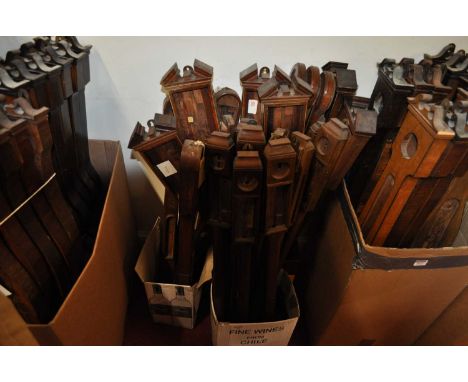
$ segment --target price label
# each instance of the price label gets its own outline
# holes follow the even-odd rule
[[[11,295],[12,293],[4,287],[1,284],[0,286],[0,293],[4,294],[7,297]]]
[[[157,167],[162,173],[165,177],[168,177],[172,175],[177,173],[177,171],[176,169],[169,160],[166,161],[161,163],[157,165]]]
[[[416,260],[413,264],[414,267],[422,267],[427,265],[429,261],[430,260],[424,259],[426,260]]]
[[[256,114],[257,112],[258,100],[256,100],[252,99],[248,101],[248,114]]]

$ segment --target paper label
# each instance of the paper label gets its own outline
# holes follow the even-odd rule
[[[161,163],[157,165],[158,168],[166,178],[172,175],[177,173],[177,171],[170,161],[168,160],[166,161]]]
[[[413,264],[414,267],[418,267],[425,266],[427,265],[429,260],[425,259],[427,260],[416,260]]]
[[[12,293],[4,287],[1,284],[0,287],[0,292],[6,296],[4,297],[7,297],[11,295]]]
[[[189,116],[187,117],[188,123],[193,123],[194,122],[194,118],[191,116]]]
[[[258,100],[252,99],[248,101],[248,114],[256,114],[257,112]]]

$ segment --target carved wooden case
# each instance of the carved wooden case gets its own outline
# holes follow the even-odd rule
[[[321,78],[320,69],[315,66],[309,66],[307,69],[304,63],[296,63],[291,70],[290,75],[291,79],[297,83],[301,81],[301,80],[308,84],[312,93],[308,105],[309,110],[313,107],[317,100],[321,86]]]
[[[398,129],[406,113],[407,98],[413,94],[414,89],[414,85],[406,81],[404,77],[404,69],[401,65],[397,65],[394,60],[385,59],[379,64],[378,73],[378,78],[371,96],[369,108],[374,110],[378,113],[377,132],[380,135],[389,130]]]
[[[263,168],[258,151],[238,151],[233,165],[232,196],[232,243],[230,251],[231,255],[231,304],[230,309],[232,322],[248,322],[251,315],[251,303],[255,301],[251,295],[255,290],[256,280],[259,276],[255,265],[258,261],[258,240],[260,236],[261,202],[263,183]]]
[[[384,59],[379,65],[378,78],[373,90],[368,108],[377,112],[377,120],[376,133],[357,159],[355,167],[356,171],[349,183],[350,194],[356,209],[359,212],[385,168],[390,156],[390,150],[393,139],[396,135],[407,110],[407,97],[414,93],[415,87],[405,79],[405,69],[402,63],[396,64],[394,60]]]
[[[312,142],[312,138],[300,132],[292,132],[291,139],[292,144],[297,154],[296,174],[295,175],[293,197],[291,205],[292,213],[290,217],[289,226],[293,222],[300,206],[305,189],[311,166],[315,149],[315,147]]]
[[[455,44],[451,43],[441,49],[438,53],[433,55],[429,54],[424,54],[424,60],[427,60],[431,62],[431,64],[439,64],[443,63],[452,56],[454,52],[456,47]]]
[[[163,131],[155,130],[153,134],[132,147],[135,150],[140,152],[164,185],[168,188],[176,195],[180,192],[180,158],[182,146],[176,131]],[[139,136],[137,131],[141,131],[142,126],[138,124],[137,125],[131,139],[135,140],[134,136]],[[175,173],[173,169],[177,170]]]
[[[295,167],[297,155],[288,138],[273,138],[269,140],[264,152],[266,167],[265,214],[264,218],[265,234],[262,252],[262,263],[260,268],[264,270],[265,275],[264,290],[264,319],[271,320],[275,319],[276,301],[276,294],[278,274],[281,267],[281,250],[283,239],[293,212],[291,204],[293,195],[293,183],[295,175]]]
[[[267,67],[262,67],[259,71],[256,63],[241,72],[240,75],[240,81],[243,89],[242,94],[242,98],[241,117],[247,117],[255,119],[257,123],[261,125],[263,120],[260,105],[258,91],[259,87],[270,79],[270,69]],[[253,101],[250,106],[250,111],[249,108],[249,101]]]
[[[179,205],[179,239],[175,270],[176,282],[185,285],[192,285],[194,274],[197,232],[199,231],[201,226],[199,189],[203,181],[204,161],[204,145],[199,141],[185,140],[182,149],[180,156],[180,178]]]
[[[425,247],[429,246],[438,247],[444,236],[448,239],[456,235],[459,225],[451,223],[456,214],[459,221],[465,202],[463,196],[464,192],[461,188],[460,179],[464,177],[468,167],[468,133],[466,127],[466,111],[453,108],[451,104],[445,104],[443,119],[454,132],[455,136],[449,143],[428,177],[419,179],[416,187],[395,224],[386,241],[386,245],[397,245],[401,247],[408,247],[420,245]],[[452,246],[451,242],[446,244]]]
[[[213,95],[212,81],[213,73],[212,67],[196,59],[193,66],[185,66],[181,77],[177,64],[174,64],[162,78],[161,83],[163,89],[167,94],[170,100],[174,114],[177,119],[177,129],[181,140],[188,139],[199,140],[206,140],[212,131],[219,130],[218,120]]]
[[[2,82],[2,87],[7,89],[7,92],[17,97],[19,89],[23,88],[26,91],[33,106],[37,108],[43,106],[48,106],[48,101],[47,78],[46,74],[38,71],[33,72],[28,68],[23,60],[19,55],[19,51],[7,52],[6,60],[2,68],[0,68],[0,78]]]
[[[241,120],[237,127],[238,132],[236,146],[238,151],[257,151],[262,154],[266,143],[265,135],[262,126],[256,124],[254,119],[242,119]]]
[[[286,258],[294,243],[301,229],[304,220],[308,213],[314,211],[324,192],[335,178],[333,178],[335,165],[340,162],[342,152],[350,134],[348,126],[336,118],[333,118],[325,123],[317,122],[309,129],[313,131],[312,140],[315,147],[315,158],[305,190],[302,203],[298,207],[298,211],[292,225],[288,231],[282,251],[282,257]]]
[[[454,54],[451,58],[445,62],[444,67],[444,84],[452,88],[452,92],[449,96],[450,99],[453,99],[458,88],[464,81],[466,85],[466,78],[468,75],[468,54],[461,50]],[[465,80],[462,79],[465,78]]]
[[[78,46],[68,37],[60,37],[55,41],[49,42],[59,55],[68,57],[73,59],[72,72],[72,78],[74,91],[77,92],[85,89],[85,87],[90,81],[90,72],[89,57],[91,46]]]
[[[361,152],[371,138],[375,135],[377,126],[377,113],[373,110],[368,110],[357,106],[351,105],[346,102],[342,108],[341,119],[349,128],[350,135],[343,149],[339,159],[334,167],[333,174],[327,187],[331,189],[336,189],[350,169]]]
[[[240,117],[241,109],[241,101],[236,91],[228,87],[224,87],[216,92],[214,95],[217,112],[218,120],[220,124],[224,119],[223,117],[228,115],[232,117],[232,122],[228,125],[237,125]]]
[[[74,92],[73,88],[72,71],[73,58],[59,55],[55,49],[51,46],[48,40],[41,38],[35,38],[34,48],[41,56],[46,63],[53,63],[61,66],[62,70],[61,78],[62,84],[63,93],[65,98],[69,98]],[[27,49],[33,48],[30,45],[24,48]]]
[[[225,319],[230,307],[229,301],[230,297],[231,281],[231,233],[232,211],[232,173],[233,161],[235,154],[235,147],[230,134],[225,132],[219,132],[215,131],[208,138],[206,144],[206,162],[209,190],[209,223],[212,227],[213,257],[213,301],[215,305],[216,315]]]
[[[45,63],[42,56],[32,47],[28,48],[23,45],[20,53],[22,59],[29,71],[36,73],[44,73],[47,77],[47,85],[48,107],[52,109],[59,107],[61,105],[65,98],[63,91],[61,78],[62,70],[61,66],[51,62]]]
[[[337,117],[340,113],[345,102],[350,102],[356,92],[358,87],[357,83],[355,70],[348,69],[348,63],[335,62],[331,61],[321,67],[323,71],[329,71],[333,73],[335,77],[336,86],[336,90],[334,98],[329,108],[325,114],[326,119]]]
[[[308,102],[312,95],[312,90],[309,84],[297,77],[293,77],[294,81],[283,71],[276,66],[272,78],[258,89],[263,118],[262,123],[267,139],[275,129],[281,128],[286,130],[289,134],[293,131],[305,132],[305,128]]]
[[[263,177],[263,168],[258,151],[238,151],[233,166],[233,239],[244,242],[254,243],[259,230],[260,208],[260,198],[262,193]]]
[[[315,102],[310,106],[307,118],[306,127],[310,127],[316,122],[320,120],[325,113],[330,107],[335,97],[336,87],[336,81],[335,76],[332,72],[328,71],[323,71],[320,75],[320,87],[317,94]]]
[[[292,198],[292,184],[294,180],[296,159],[297,155],[288,138],[280,138],[278,139],[271,139],[266,146],[264,152],[266,164],[266,199],[265,228],[268,234],[269,229],[273,228],[277,229],[281,228],[286,230],[292,214],[291,204]]]
[[[434,105],[430,106],[418,98],[413,100],[409,106],[408,111],[399,132],[392,145],[392,153],[384,172],[374,188],[359,217],[367,242],[376,245],[383,245],[400,215],[414,192],[418,190],[418,179],[428,178],[437,166],[451,140],[454,136],[453,132],[443,120],[444,116],[443,107]],[[431,96],[423,98],[430,101]]]
[[[210,220],[219,225],[230,226],[231,222],[231,192],[232,186],[231,182],[232,168],[235,152],[235,147],[230,134],[223,132],[213,132],[208,138],[206,142],[206,163],[210,173],[210,195],[209,214]]]

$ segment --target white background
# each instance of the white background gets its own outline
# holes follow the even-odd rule
[[[159,83],[162,76],[173,63],[177,62],[181,70],[186,65],[192,65],[195,57],[214,67],[214,88],[228,86],[240,93],[239,72],[257,61],[258,66],[269,66],[271,70],[275,64],[287,72],[297,61],[310,65],[321,66],[330,60],[348,62],[350,68],[357,70],[358,95],[370,97],[377,75],[376,64],[386,57],[398,60],[403,57],[422,58],[423,53],[435,54],[448,43],[454,42],[458,49],[468,50],[468,37],[462,37],[78,37],[81,44],[93,44],[91,59],[91,82],[86,89],[87,111],[89,136],[93,138],[119,140],[123,146],[130,188],[137,218],[139,233],[143,235],[153,222],[156,200],[152,195],[152,190],[136,162],[130,159],[130,152],[126,148],[130,134],[137,121],[144,123],[157,112],[162,112],[163,94]],[[2,37],[0,41],[0,56],[4,56],[9,49],[18,49],[21,43],[31,40],[26,37]]]

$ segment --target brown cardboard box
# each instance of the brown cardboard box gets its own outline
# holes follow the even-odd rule
[[[15,308],[11,300],[7,297],[8,293],[5,294],[3,289],[0,293],[0,346],[28,346],[39,345],[33,336],[22,318]]]
[[[352,345],[365,344],[388,345],[412,345],[423,333],[460,294],[468,284],[468,247],[429,249],[401,249],[369,246],[365,243],[345,186],[332,199],[325,215],[322,232],[319,237],[315,253],[315,265],[311,273],[306,293],[305,309],[306,321],[312,342],[321,345]]]
[[[415,343],[417,345],[468,345],[468,287],[463,290],[463,291],[432,324],[421,336]]]
[[[212,296],[212,290],[210,290],[210,319],[213,345],[222,346],[286,346],[289,342],[300,315],[298,300],[291,280],[285,271],[282,271],[279,280],[279,294],[282,298],[282,301],[285,305],[287,316],[285,319],[271,322],[249,323],[242,323],[222,322],[218,321],[214,307]]]
[[[142,248],[135,267],[135,271],[144,285],[148,303],[148,308],[154,322],[183,327],[189,329],[193,329],[197,321],[197,314],[203,290],[203,285],[211,279],[213,264],[213,259],[212,250],[208,251],[199,279],[194,285],[183,285],[157,282],[158,278],[158,272],[156,260],[159,253],[160,233],[160,218],[158,217]]]
[[[90,145],[90,153],[93,165],[100,176],[104,185],[108,188],[93,252],[87,264],[70,292],[52,321],[43,325],[27,325],[41,345],[118,345],[122,343],[127,305],[127,285],[126,278],[129,264],[136,253],[136,237],[135,222],[130,203],[126,173],[121,148],[119,142],[100,140],[91,140]]]

